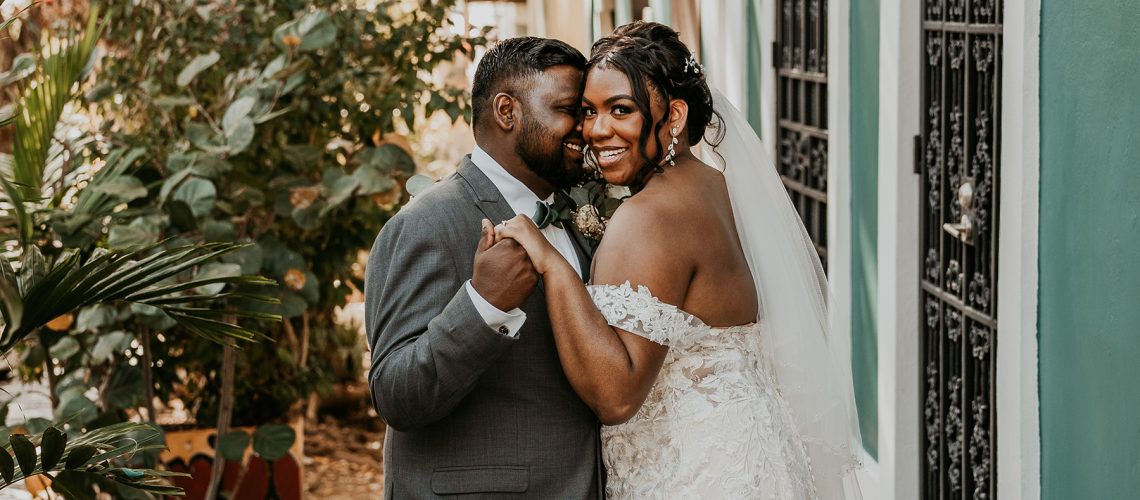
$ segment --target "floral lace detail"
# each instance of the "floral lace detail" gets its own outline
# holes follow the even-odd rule
[[[708,328],[700,319],[654,297],[647,287],[639,284],[635,291],[628,280],[620,285],[591,285],[587,288],[594,302],[609,324],[646,338],[656,343],[668,346],[684,340],[687,334]]]
[[[764,354],[761,326],[754,324],[715,329],[694,316],[655,298],[644,285],[634,289],[628,282],[621,285],[592,285],[587,287],[595,303],[610,324],[670,347],[657,379],[641,409],[628,423],[602,428],[603,454],[608,473],[607,498],[728,498],[816,500],[811,467],[803,439],[799,435],[790,408],[778,389],[768,356]]]

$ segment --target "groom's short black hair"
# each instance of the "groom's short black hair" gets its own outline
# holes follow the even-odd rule
[[[472,116],[473,128],[477,129],[482,116],[489,114],[493,96],[503,91],[515,96],[521,96],[528,91],[527,80],[554,66],[569,65],[581,70],[585,69],[586,59],[581,52],[564,42],[553,39],[533,37],[518,37],[504,40],[489,49],[483,57],[475,71],[472,93]]]

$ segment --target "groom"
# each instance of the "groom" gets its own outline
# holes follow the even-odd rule
[[[461,162],[457,172],[420,195],[385,224],[371,252],[366,277],[366,326],[373,357],[368,377],[375,407],[388,426],[384,453],[386,498],[436,498],[440,496],[591,499],[603,496],[598,419],[573,391],[564,375],[555,348],[541,284],[523,249],[510,239],[494,243],[493,225],[520,213],[533,214],[538,200],[551,201],[554,190],[571,185],[581,173],[583,141],[577,127],[584,56],[561,41],[527,37],[505,40],[487,52],[476,70],[472,95],[475,150]],[[552,224],[542,232],[582,272],[588,262],[572,234]]]

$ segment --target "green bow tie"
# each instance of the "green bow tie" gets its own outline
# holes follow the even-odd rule
[[[563,222],[572,221],[572,213],[575,208],[573,201],[567,196],[560,192],[556,192],[554,196],[554,203],[548,203],[541,201],[536,201],[536,210],[532,218],[537,227],[541,229],[553,224],[555,227],[564,228]]]

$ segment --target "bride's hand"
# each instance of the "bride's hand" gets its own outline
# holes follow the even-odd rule
[[[543,274],[550,270],[560,261],[565,262],[564,258],[551,244],[528,216],[521,214],[495,226],[495,238],[496,242],[506,238],[512,238],[521,245],[527,253],[537,272]]]

